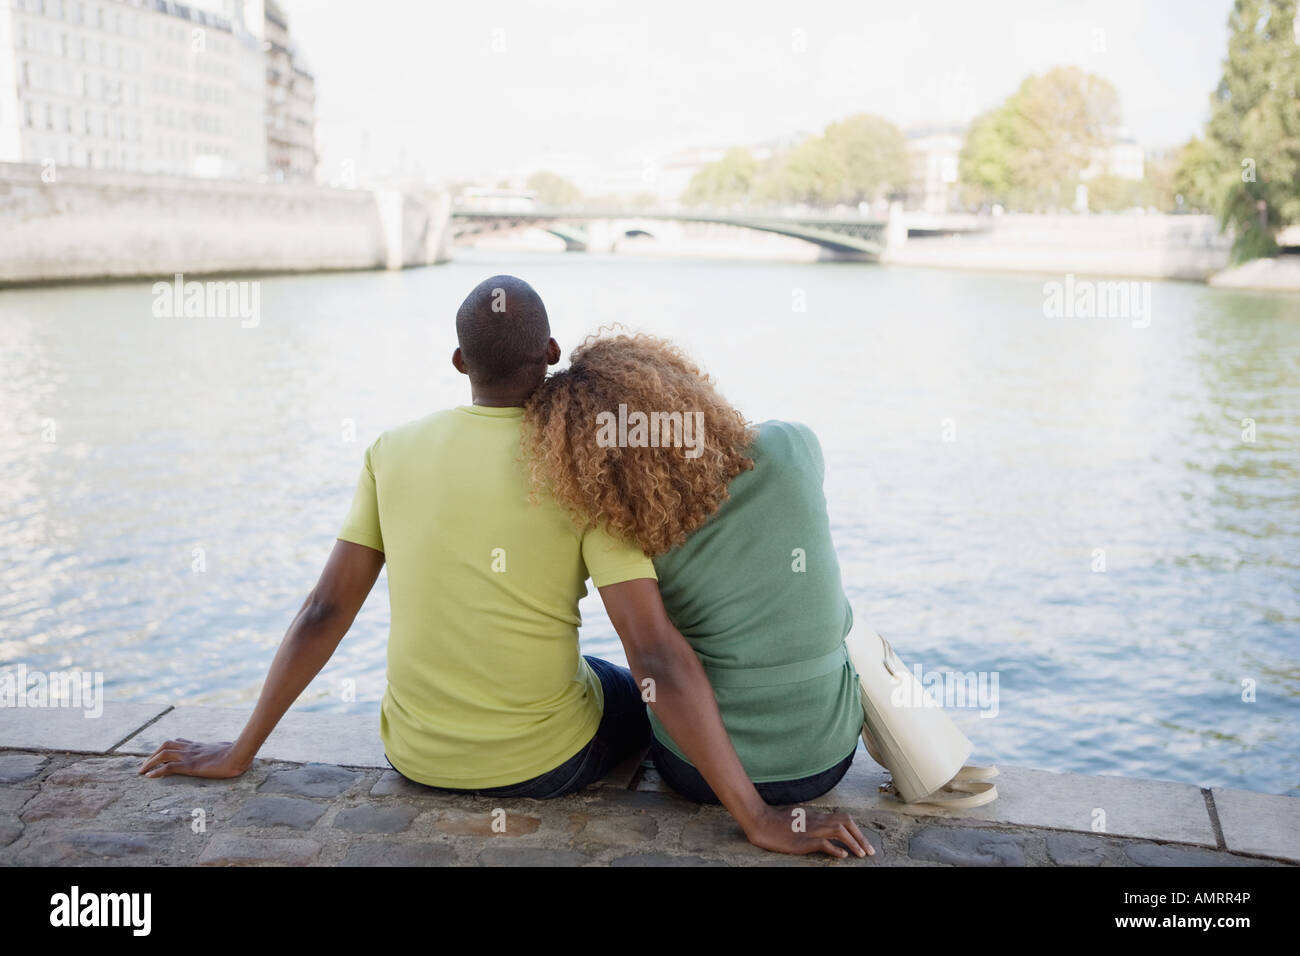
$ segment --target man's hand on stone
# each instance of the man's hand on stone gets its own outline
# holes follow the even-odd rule
[[[164,742],[141,765],[139,773],[149,777],[163,777],[175,774],[199,777],[221,779],[237,777],[247,770],[249,763],[236,758],[233,742],[207,744],[180,738]]]

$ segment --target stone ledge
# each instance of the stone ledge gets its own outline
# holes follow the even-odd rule
[[[170,705],[106,701],[98,715],[80,708],[58,707],[0,707],[0,747],[29,750],[47,750],[103,754],[172,709]]]
[[[1231,851],[1300,861],[1300,800],[1282,796],[1215,787],[1211,792],[1227,849]]]
[[[1078,833],[955,817],[944,819],[886,810],[854,810],[855,818],[877,852],[870,860],[791,857],[766,853],[749,844],[724,809],[698,806],[670,794],[604,786],[552,801],[488,799],[397,785],[394,771],[259,760],[239,779],[213,781],[182,777],[151,779],[140,776],[138,755],[28,754],[0,749],[0,763],[14,769],[9,782],[0,784],[0,865],[411,866],[423,865],[620,866],[1273,866],[1286,864],[1217,848],[1095,833]]]
[[[290,709],[269,737],[259,753],[259,758],[304,763],[325,763],[351,767],[388,768],[379,734],[378,715],[343,715]],[[177,706],[160,719],[132,736],[116,749],[117,753],[148,755],[168,739],[183,737],[191,740],[232,741],[238,736],[249,716],[248,709]],[[0,745],[5,745],[4,733],[0,728]]]
[[[995,781],[1000,797],[984,807],[960,811],[902,803],[892,796],[878,791],[890,775],[860,752],[849,772],[837,787],[811,804],[815,805],[888,811],[923,817],[960,817],[986,822],[1084,832],[1102,832],[1114,835],[1217,847],[1217,841],[1201,788],[1186,784],[1110,776],[1091,776],[1001,766]],[[1285,802],[1288,797],[1271,797]]]
[[[374,717],[289,712],[246,775],[228,781],[139,777],[140,758],[167,738],[232,739],[244,725],[245,710],[109,703],[99,718],[83,719],[76,711],[0,709],[0,864],[109,863],[115,865],[856,865],[1157,865],[1276,865],[1275,861],[1300,863],[1300,799],[1221,788],[1211,792],[1225,843],[1219,846],[1204,791],[1186,784],[1003,767],[997,780],[1000,796],[993,804],[965,812],[909,806],[878,790],[888,776],[862,752],[840,785],[810,805],[851,811],[878,851],[870,861],[781,857],[751,847],[723,809],[697,806],[667,791],[649,764],[630,759],[599,784],[559,801],[493,800],[448,794],[411,784],[386,766]],[[1097,810],[1105,812],[1104,832],[1092,831]],[[72,734],[71,716],[92,726]]]

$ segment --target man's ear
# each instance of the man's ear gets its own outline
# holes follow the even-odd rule
[[[467,368],[460,348],[458,347],[454,351],[451,360],[454,367],[462,374],[468,375]]]
[[[548,342],[546,357],[548,365],[556,365],[560,361],[561,355],[560,347],[555,339],[551,337]]]

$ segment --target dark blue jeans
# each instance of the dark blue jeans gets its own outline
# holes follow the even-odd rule
[[[430,789],[497,797],[523,797],[547,799],[565,796],[582,789],[600,779],[624,759],[645,748],[650,741],[651,733],[640,689],[629,670],[594,657],[583,655],[600,680],[604,699],[603,714],[594,736],[582,750],[552,770],[520,783],[499,787],[471,790],[438,787]]]
[[[845,775],[854,758],[856,749],[842,761],[826,771],[807,777],[790,780],[754,784],[755,788],[766,803],[779,806],[802,803],[822,795],[834,787]],[[698,803],[719,804],[719,799],[695,767],[677,756],[651,736],[650,755],[661,777],[676,792]]]

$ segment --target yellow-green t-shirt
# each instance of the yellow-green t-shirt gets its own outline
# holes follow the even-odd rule
[[[651,561],[635,548],[597,529],[579,530],[550,497],[533,504],[520,446],[521,407],[464,406],[434,414],[382,434],[367,451],[351,509],[338,537],[385,553],[391,610],[386,689],[381,708],[381,735],[389,761],[405,776],[425,784],[463,789],[507,786],[549,771],[580,751],[593,738],[603,712],[600,682],[578,651],[579,601],[585,594],[588,575],[597,587],[656,575]]]

